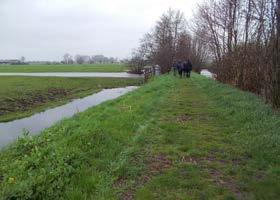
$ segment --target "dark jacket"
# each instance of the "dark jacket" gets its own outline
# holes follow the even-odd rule
[[[178,64],[177,62],[177,69],[178,71],[182,71],[183,69],[183,63],[179,62]]]
[[[188,64],[189,63],[185,62],[183,64],[183,71],[186,71],[184,72],[188,71]]]
[[[192,65],[190,61],[188,61],[187,65],[187,69],[188,71],[192,71]]]

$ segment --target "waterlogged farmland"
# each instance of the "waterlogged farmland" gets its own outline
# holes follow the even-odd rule
[[[52,72],[124,72],[128,70],[127,66],[123,64],[86,64],[78,65],[80,64],[66,65],[62,64],[56,65],[35,65],[32,64],[28,65],[0,65],[0,73],[10,73],[14,72],[29,73]]]
[[[0,77],[0,121],[7,121],[28,116],[37,112],[45,110],[47,108],[53,107],[64,104],[70,100],[90,95],[103,89],[138,85],[142,83],[142,79],[116,78],[74,78],[34,77]]]
[[[101,91],[80,99],[76,99],[64,105],[53,108],[33,115],[29,117],[8,122],[0,123],[0,150],[24,135],[26,133],[31,136],[37,135],[41,133],[45,129],[50,127],[62,120],[71,117],[92,107],[100,104],[106,101],[112,100],[117,98],[138,88],[135,86],[129,86],[129,87],[109,89],[104,89]]]

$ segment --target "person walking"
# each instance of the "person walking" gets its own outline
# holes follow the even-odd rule
[[[188,73],[188,63],[185,61],[183,64],[183,77],[187,77]]]
[[[176,76],[178,71],[177,70],[177,64],[178,63],[174,62],[172,67],[174,76]]]
[[[189,79],[191,76],[192,68],[192,64],[190,60],[188,59],[186,66],[187,76]]]
[[[182,61],[179,61],[177,64],[177,68],[180,78],[182,78],[183,72],[183,65]]]

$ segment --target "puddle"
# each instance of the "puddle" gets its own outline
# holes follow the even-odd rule
[[[18,139],[18,137],[22,136],[24,130],[29,131],[31,135],[35,135],[39,134],[45,129],[50,127],[61,120],[65,118],[69,118],[73,116],[77,113],[82,112],[93,106],[97,105],[108,100],[112,100],[138,88],[134,86],[130,86],[130,87],[110,89],[106,89],[92,95],[80,99],[74,100],[71,102],[62,106],[57,107],[40,113],[34,114],[33,116],[13,121],[10,122],[0,123],[0,148],[2,148],[14,141]]]

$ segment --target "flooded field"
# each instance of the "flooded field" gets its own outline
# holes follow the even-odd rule
[[[61,106],[33,115],[33,116],[9,122],[4,123],[0,123],[0,149],[22,136],[24,132],[28,131],[30,135],[34,135],[38,134],[43,130],[51,126],[62,119],[71,117],[76,114],[84,111],[91,107],[99,104],[106,101],[115,99],[138,88],[134,86],[129,87],[112,89],[105,89],[98,93],[88,96],[84,98],[75,100],[65,105]]]
[[[35,77],[69,77],[76,78],[83,77],[87,78],[92,77],[111,78],[140,78],[143,76],[135,74],[131,74],[126,72],[112,73],[104,72],[45,72],[43,73],[0,73],[0,76],[16,76]]]

